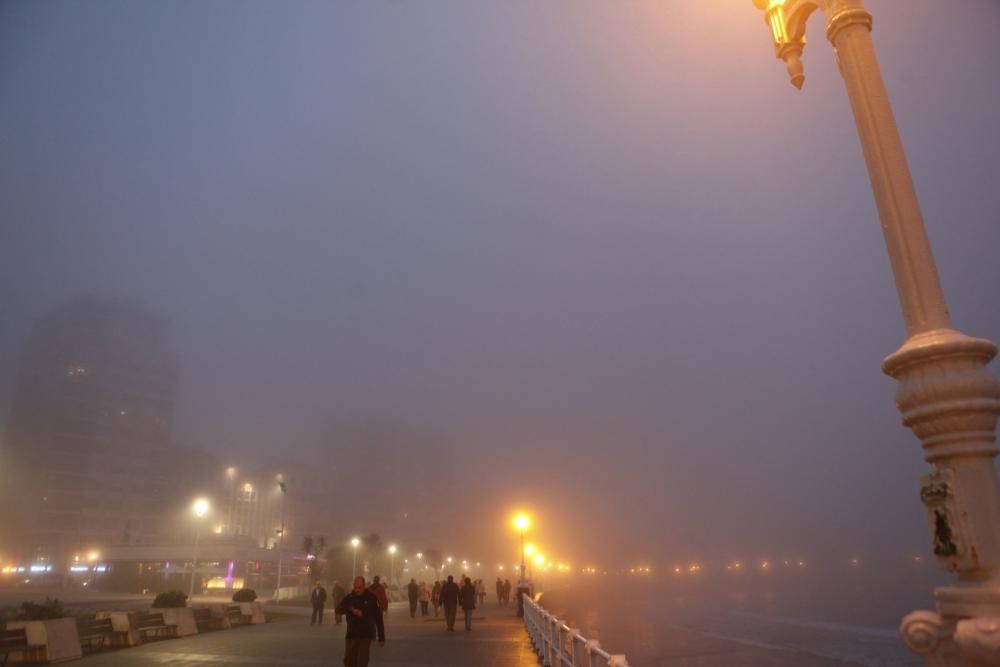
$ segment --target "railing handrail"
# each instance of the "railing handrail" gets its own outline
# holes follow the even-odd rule
[[[524,622],[536,652],[540,656],[542,664],[549,667],[629,667],[625,655],[611,654],[601,648],[598,640],[585,638],[579,629],[572,628],[565,622],[557,618],[529,596],[524,595]]]

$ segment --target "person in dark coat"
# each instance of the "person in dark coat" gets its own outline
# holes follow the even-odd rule
[[[503,585],[503,593],[504,597],[505,605],[510,603],[510,598],[511,590],[512,586],[509,579],[505,579]]]
[[[411,619],[415,617],[420,590],[418,585],[412,577],[410,582],[407,586],[407,592]]]
[[[333,600],[336,605],[346,594],[344,587],[338,582],[334,580],[332,592]],[[343,615],[335,611],[335,623],[340,624],[343,619]]]
[[[460,593],[459,587],[454,581],[453,576],[449,575],[446,582],[442,585],[440,596],[441,602],[444,607],[445,617],[448,631],[453,632],[457,609]]]
[[[472,614],[476,607],[477,590],[470,578],[466,578],[460,590],[460,603],[464,612],[465,622],[465,631],[471,631],[472,627]]]
[[[385,646],[385,633],[381,609],[376,595],[365,587],[365,579],[359,576],[354,579],[352,592],[346,595],[336,606],[336,612],[347,617],[347,621],[344,663],[345,667],[366,667],[369,663],[371,641],[377,638],[379,646]]]
[[[323,620],[323,615],[325,604],[327,597],[327,592],[317,580],[314,588],[311,593],[312,615],[311,624],[322,624]]]

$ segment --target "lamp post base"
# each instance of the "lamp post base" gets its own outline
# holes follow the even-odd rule
[[[915,611],[903,618],[900,630],[905,643],[913,652],[921,656],[928,667],[990,667],[1000,664],[1000,616],[981,616],[966,618],[945,616],[929,611]],[[994,592],[1000,597],[1000,588]]]
[[[1000,385],[986,367],[997,349],[987,340],[969,337],[950,328],[932,330],[910,337],[901,349],[886,359],[882,369],[900,382],[896,399],[904,423],[921,441],[925,458],[933,470],[921,479],[920,497],[926,512],[929,534],[938,566],[959,575],[955,583],[935,589],[936,611],[915,611],[904,618],[899,630],[907,646],[921,657],[929,667],[983,667],[1000,665],[1000,537],[996,528],[1000,523],[1000,495],[993,459],[997,453],[994,431],[1000,404]]]

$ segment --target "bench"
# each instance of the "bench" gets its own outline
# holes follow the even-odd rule
[[[135,628],[144,640],[151,636],[160,638],[176,634],[176,626],[169,626],[164,623],[164,618],[162,613],[139,612],[136,618]]]
[[[96,648],[104,648],[106,642],[109,638],[113,638],[118,634],[113,627],[112,621],[109,617],[108,619],[77,619],[78,632],[82,648],[85,644],[88,649],[93,649],[95,642],[99,642]]]
[[[243,613],[239,604],[229,605],[226,608],[226,615],[232,625],[242,625],[251,623],[251,617],[244,614]]]
[[[7,629],[0,631],[0,665],[6,665],[10,654],[13,653],[20,653],[27,654],[29,651],[26,632],[23,628],[21,629],[7,630]]]
[[[198,629],[199,633],[209,630],[221,630],[226,628],[225,618],[216,617],[212,615],[212,610],[208,607],[198,607],[193,609],[194,619]]]

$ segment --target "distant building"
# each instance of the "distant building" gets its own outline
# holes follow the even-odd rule
[[[330,509],[336,501],[335,488],[319,466],[288,459],[282,462],[272,461],[265,465],[258,465],[245,460],[239,468],[231,467],[224,471],[224,491],[213,494],[220,499],[218,512],[215,519],[216,532],[233,537],[249,539],[257,546],[270,549],[280,544],[285,548],[299,548],[306,536],[325,537],[332,529]]]
[[[20,359],[4,441],[5,496],[4,542],[18,547],[22,558],[48,557],[58,566],[76,555],[111,545],[136,545],[152,540],[158,530],[156,508],[163,494],[153,462],[161,460],[170,446],[176,387],[176,366],[168,344],[168,325],[166,320],[133,303],[78,296],[36,321]]]

